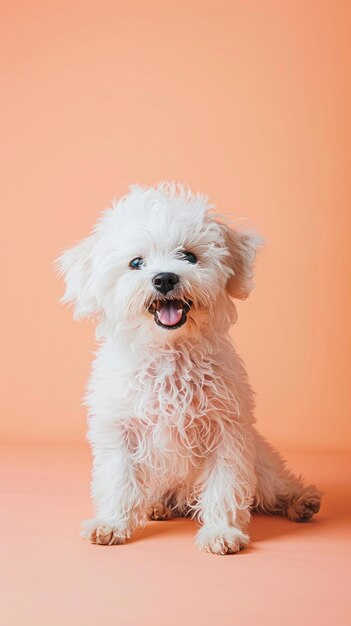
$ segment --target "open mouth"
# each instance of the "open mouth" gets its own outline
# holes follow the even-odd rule
[[[167,300],[155,300],[148,309],[154,316],[155,323],[163,328],[170,330],[180,328],[187,320],[187,313],[189,312],[192,303],[174,299],[169,299]]]

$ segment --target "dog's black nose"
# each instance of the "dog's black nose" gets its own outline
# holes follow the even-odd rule
[[[153,280],[153,284],[156,289],[165,295],[174,288],[174,287],[179,281],[179,277],[175,273],[163,272],[154,276]]]

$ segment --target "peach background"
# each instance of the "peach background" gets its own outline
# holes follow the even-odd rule
[[[154,0],[129,2],[88,0],[72,2],[32,0],[1,3],[1,34],[2,81],[1,234],[2,359],[1,428],[3,441],[83,441],[85,430],[85,412],[79,405],[93,350],[93,327],[88,323],[76,324],[58,302],[63,286],[50,265],[61,249],[87,234],[98,213],[133,182],[152,183],[162,179],[177,179],[209,194],[220,211],[246,216],[267,241],[257,266],[257,288],[250,300],[240,305],[240,320],[233,333],[247,365],[257,396],[260,429],[274,441],[287,447],[340,449],[350,447],[350,379],[351,299],[349,286],[350,250],[350,2],[213,1],[167,2]]]
[[[351,624],[350,583],[350,407],[351,302],[350,287],[351,3],[346,0],[177,0],[12,0],[3,0],[0,7],[1,111],[0,193],[1,364],[0,535],[3,540],[0,568],[0,622],[6,626],[153,625],[292,626],[298,623],[345,626]],[[249,531],[254,543],[239,555],[223,558],[200,553],[192,546],[197,524],[188,518],[150,524],[125,545],[107,549],[79,540],[79,522],[91,514],[89,491],[90,454],[85,442],[85,410],[79,406],[94,347],[92,324],[72,322],[71,313],[57,304],[64,287],[53,272],[52,261],[62,249],[87,234],[99,213],[132,182],[151,183],[175,178],[209,194],[221,212],[246,217],[266,239],[266,249],[257,263],[257,288],[249,300],[239,305],[239,321],[233,333],[257,394],[259,427],[287,456],[290,467],[326,492],[322,511],[311,524],[295,525],[282,518],[254,516]]]

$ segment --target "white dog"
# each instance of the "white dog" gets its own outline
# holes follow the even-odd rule
[[[98,319],[97,335],[100,345],[93,366],[86,397],[89,413],[89,438],[94,456],[92,493],[97,518],[84,523],[84,533],[93,543],[113,545],[125,542],[146,519],[166,519],[173,515],[192,515],[202,523],[196,538],[197,547],[215,554],[235,553],[249,542],[247,531],[251,510],[283,515],[295,521],[306,521],[319,511],[321,494],[314,486],[307,486],[287,469],[281,457],[254,429],[254,402],[244,366],[228,334],[230,327],[236,320],[236,310],[232,298],[246,299],[252,289],[253,266],[260,238],[252,234],[233,230],[214,215],[205,197],[172,183],[163,183],[154,188],[131,187],[130,192],[102,215],[91,235],[58,258],[58,266],[65,279],[66,289],[63,301],[74,304],[76,318],[95,315]]]

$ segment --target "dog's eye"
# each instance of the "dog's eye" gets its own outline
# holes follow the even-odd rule
[[[192,252],[188,251],[182,251],[181,256],[182,254],[182,258],[186,260],[190,263],[195,264],[197,263],[197,258]]]
[[[132,269],[137,269],[135,270],[141,269],[142,265],[143,265],[144,261],[142,257],[137,257],[132,260],[131,260],[129,265],[131,268]]]

